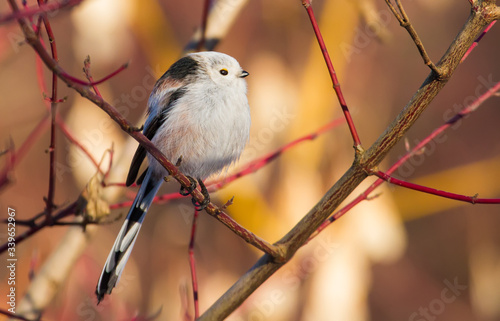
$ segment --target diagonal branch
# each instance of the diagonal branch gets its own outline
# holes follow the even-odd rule
[[[433,71],[427,78],[402,111],[373,145],[356,159],[352,165],[345,173],[326,193],[319,201],[289,233],[276,243],[285,254],[285,259],[289,260],[298,249],[305,243],[310,236],[357,186],[367,177],[369,172],[379,164],[393,147],[401,139],[447,82],[459,64],[461,58],[485,26],[493,20],[490,16],[482,14],[497,7],[494,3],[482,2],[478,11],[472,11],[467,21],[438,64],[438,67],[444,69],[443,77],[438,77]],[[287,262],[277,262],[270,256],[266,254],[202,315],[198,320],[205,320],[224,319],[234,310],[267,279]]]

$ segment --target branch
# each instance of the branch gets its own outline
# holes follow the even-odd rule
[[[466,196],[435,189],[433,188],[423,186],[409,182],[403,181],[390,176],[385,173],[380,171],[377,171],[373,173],[378,177],[389,183],[430,194],[439,196],[460,201],[468,202],[474,204],[500,204],[500,199],[488,199],[478,198],[478,194],[471,196]]]
[[[497,21],[495,21],[497,20],[493,21],[488,25],[474,42],[468,50],[462,59],[461,62],[463,62],[468,56],[472,51],[474,48],[478,46],[479,42],[493,26]]]
[[[17,151],[10,151],[9,160],[0,174],[0,190],[6,186],[11,180],[10,175],[11,171],[13,171],[15,167],[24,157],[36,141],[38,139],[42,136],[41,134],[48,128],[49,122],[49,117],[44,117],[37,125],[29,135],[21,146]]]
[[[438,64],[438,68],[442,68],[444,77],[438,78],[434,72],[430,74],[402,111],[373,145],[356,159],[353,164],[335,184],[292,230],[276,243],[285,254],[286,261],[290,259],[295,253],[343,200],[367,177],[370,170],[379,164],[393,147],[400,140],[447,82],[457,67],[461,58],[482,30],[492,19],[483,13],[492,9],[496,4],[481,2],[480,10],[472,11],[467,21]],[[199,318],[199,320],[205,320],[224,319],[266,280],[287,262],[277,262],[270,256],[266,254]]]
[[[334,68],[317,22],[312,8],[310,0],[303,0],[302,3],[308,15],[310,20],[316,37],[321,50],[329,72],[333,85],[334,90],[336,94],[340,104],[352,136],[356,153],[362,152],[361,142],[345,100]]]
[[[37,15],[44,14],[57,11],[61,9],[68,9],[81,3],[84,0],[66,0],[59,2],[52,2],[48,4],[42,4],[38,6],[26,9],[22,11],[19,11],[4,15],[0,17],[0,25],[16,20],[24,18],[32,18]]]
[[[407,30],[414,42],[419,52],[423,59],[425,64],[434,72],[439,76],[443,73],[440,70],[431,60],[426,51],[421,40],[420,39],[415,29],[411,23],[408,16],[405,11],[402,5],[400,0],[396,0],[396,2],[398,9],[393,6],[391,0],[386,0],[387,4],[394,15],[399,22],[401,26]]]

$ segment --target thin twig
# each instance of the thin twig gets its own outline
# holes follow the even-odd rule
[[[415,44],[424,62],[438,77],[442,77],[442,72],[432,61],[427,53],[421,40],[411,22],[402,5],[400,0],[396,0],[397,10],[393,5],[391,0],[385,0],[389,8],[399,22],[401,26],[407,30]]]
[[[374,174],[378,177],[389,183],[422,192],[438,196],[455,200],[460,201],[468,202],[474,204],[500,204],[500,199],[492,199],[478,198],[477,194],[473,196],[467,196],[444,191],[408,182],[392,177],[381,171],[375,171]]]
[[[46,207],[46,218],[48,222],[52,219],[52,211],[54,207],[56,172],[56,156],[55,152],[56,146],[56,135],[55,131],[56,127],[56,118],[58,98],[57,99],[58,88],[57,75],[54,71],[52,74],[52,91],[50,100],[51,104],[51,110],[50,108],[51,118],[50,143],[48,152],[50,157],[49,164],[49,181],[47,198],[45,199]],[[42,18],[49,41],[51,50],[52,58],[56,61],[58,61],[57,49],[55,39],[50,23],[44,13]],[[39,1],[39,4],[44,3]]]
[[[115,76],[124,70],[128,68],[129,62],[122,64],[119,68],[106,76],[96,81],[89,82],[81,80],[77,78],[70,75],[63,71],[61,72],[61,76],[72,81],[73,82],[80,85],[87,86],[95,86],[104,82]]]
[[[51,226],[53,222],[58,221],[66,217],[76,214],[78,209],[80,205],[78,202],[74,202],[58,212],[52,216],[52,218],[50,221],[44,220],[41,223],[37,224],[22,234],[16,236],[16,244],[18,244],[37,232],[46,227]],[[0,254],[4,252],[8,249],[8,243],[4,243],[0,248]]]
[[[196,270],[196,263],[194,255],[194,250],[195,238],[196,226],[198,215],[198,211],[195,210],[194,213],[191,232],[190,241],[188,250],[189,258],[189,262],[191,273],[193,296],[194,308],[195,312],[194,317],[196,320],[199,316],[199,307],[198,286]]]
[[[235,173],[219,181],[209,182],[206,184],[210,192],[215,191],[230,183],[235,180],[247,175],[254,173],[277,158],[283,153],[303,142],[307,141],[311,141],[315,139],[319,136],[338,126],[344,122],[346,118],[337,118],[328,123],[311,133],[298,138],[284,145],[272,152],[252,161],[245,165]]]
[[[362,151],[361,142],[346,102],[341,89],[337,76],[324,41],[313,11],[310,0],[303,0],[302,3],[307,13],[313,28],[314,32],[328,69],[333,85],[333,87],[339,101],[353,139],[354,147],[357,155]]]
[[[200,30],[201,28],[201,37],[198,44],[197,49],[199,51],[205,49],[206,37],[207,22],[208,18],[209,9],[211,6],[212,1],[210,0],[205,0],[204,3],[202,15],[202,20]]]
[[[23,143],[20,148],[16,151],[10,151],[9,161],[5,165],[4,169],[0,173],[0,190],[6,186],[10,181],[10,173],[14,170],[17,165],[24,157],[31,148],[36,141],[41,137],[43,132],[48,129],[49,121],[49,117],[43,117],[37,125],[28,136]]]

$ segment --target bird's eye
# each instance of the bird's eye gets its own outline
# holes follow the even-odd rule
[[[226,69],[221,69],[220,72],[220,74],[224,76],[228,75],[228,70]]]

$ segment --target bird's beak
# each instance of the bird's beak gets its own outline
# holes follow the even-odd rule
[[[240,78],[244,78],[248,76],[249,74],[247,71],[243,70],[242,71],[240,75]]]

